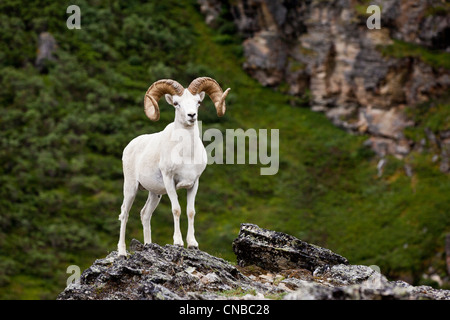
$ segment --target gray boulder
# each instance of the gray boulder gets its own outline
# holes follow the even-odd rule
[[[247,265],[256,265],[266,270],[273,271],[279,271],[285,269],[306,269],[312,271],[319,266],[341,264],[348,264],[347,259],[327,249],[305,242],[287,234],[260,228],[256,225],[252,224],[242,224],[238,238],[233,241],[233,250],[237,257],[238,265],[244,267]]]

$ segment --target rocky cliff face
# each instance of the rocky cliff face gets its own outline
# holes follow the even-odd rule
[[[405,114],[405,109],[442,95],[450,89],[450,71],[438,64],[425,63],[419,54],[409,53],[393,55],[386,54],[386,48],[396,48],[402,50],[421,48],[450,52],[450,10],[447,2],[426,0],[383,0],[369,2],[381,7],[381,29],[367,29],[366,21],[370,15],[365,12],[370,3],[362,0],[304,1],[280,0],[247,0],[229,1],[226,5],[216,0],[198,0],[208,23],[212,24],[227,6],[239,31],[245,38],[243,45],[245,57],[244,69],[263,85],[277,88],[297,96],[309,94],[312,109],[324,112],[333,123],[350,131],[369,134],[371,138],[367,142],[381,158],[388,153],[402,157],[408,154],[417,145],[405,136],[404,129],[415,124]],[[438,134],[443,160],[447,162],[450,151],[449,131]],[[448,164],[440,169],[448,172]],[[413,43],[408,48],[404,43]]]
[[[131,253],[126,257],[118,257],[116,251],[111,252],[107,257],[97,260],[81,274],[80,282],[69,285],[57,298],[62,300],[131,299],[168,300],[191,299],[264,299],[315,300],[428,299],[450,300],[450,291],[434,289],[426,286],[414,287],[402,281],[390,282],[372,266],[350,265],[347,259],[327,249],[312,245],[283,233],[263,229],[251,224],[242,224],[238,238],[232,244],[238,259],[238,266],[199,250],[192,250],[170,245],[162,247],[156,244],[144,245],[134,239],[130,246]]]

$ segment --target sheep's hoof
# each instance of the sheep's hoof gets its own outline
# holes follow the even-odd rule
[[[124,261],[128,260],[129,256],[128,254],[126,255],[118,255],[117,257],[118,261]]]
[[[118,245],[118,256],[122,256],[126,257],[127,255],[127,253],[125,245]]]
[[[197,250],[200,248],[197,246],[188,246],[187,248],[191,250]]]

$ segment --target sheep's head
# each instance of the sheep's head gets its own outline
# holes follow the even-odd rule
[[[160,113],[158,103],[159,100],[164,94],[167,102],[175,107],[182,121],[187,125],[193,125],[197,119],[198,108],[206,93],[210,97],[214,104],[219,117],[223,116],[226,110],[225,99],[230,89],[229,87],[224,93],[219,85],[214,79],[206,77],[201,77],[192,81],[188,88],[184,89],[178,82],[169,79],[165,79],[157,81],[150,86],[146,93],[144,101],[145,111],[147,117],[154,121],[159,120]]]
[[[194,95],[185,89],[182,96],[177,95],[165,94],[165,98],[167,102],[175,107],[176,113],[176,121],[180,122],[186,126],[190,126],[194,125],[197,120],[198,111],[201,101],[204,99],[205,93],[204,91]]]

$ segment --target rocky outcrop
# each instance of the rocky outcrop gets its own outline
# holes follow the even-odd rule
[[[237,257],[237,262],[239,266],[243,267],[251,265],[255,265],[263,269],[276,272],[282,270],[299,268],[313,271],[318,267],[326,265],[348,264],[347,259],[327,249],[310,244],[285,233],[278,232],[262,229],[255,225],[251,224],[242,224],[238,238],[233,241],[233,250]]]
[[[450,291],[438,290],[425,286],[415,287],[401,281],[390,282],[372,266],[350,265],[346,259],[324,248],[309,244],[287,234],[263,229],[251,224],[242,224],[239,236],[233,243],[233,247],[238,257],[238,266],[199,250],[170,245],[162,246],[155,244],[144,245],[134,239],[130,245],[130,254],[126,257],[118,256],[116,251],[111,252],[107,257],[97,260],[82,273],[78,283],[71,284],[58,296],[58,300],[139,299],[155,300],[204,299],[282,299],[323,300],[422,299],[450,299]]]
[[[300,96],[307,94],[311,97],[312,110],[323,111],[334,124],[353,132],[370,134],[370,139],[366,142],[381,158],[390,153],[400,157],[408,155],[415,143],[404,136],[404,129],[415,124],[405,116],[405,108],[425,102],[448,91],[450,87],[450,71],[437,65],[430,66],[417,56],[405,54],[403,58],[385,54],[383,48],[395,45],[397,40],[407,42],[432,50],[450,51],[450,18],[448,5],[440,1],[420,0],[382,0],[369,2],[381,7],[381,29],[367,29],[366,22],[369,16],[366,11],[368,5],[366,1],[348,0],[322,1],[318,0],[304,1],[240,0],[229,2],[229,10],[239,31],[245,38],[243,45],[245,57],[244,69],[265,86],[280,88],[290,94]],[[209,3],[209,7],[204,5],[200,8],[209,18],[208,22],[213,23],[222,2],[215,0],[201,0],[202,4]]]
[[[41,72],[45,71],[47,62],[55,61],[54,53],[57,47],[56,41],[52,34],[48,32],[43,32],[39,34],[37,54],[35,64],[38,70]]]
[[[94,300],[101,299],[125,299],[138,300],[142,299],[157,300],[202,299],[216,299],[220,297],[220,292],[240,288],[245,291],[253,288],[253,282],[242,274],[238,269],[226,261],[199,250],[189,250],[182,247],[172,245],[160,246],[156,244],[144,245],[134,239],[130,245],[131,254],[127,257],[118,256],[116,251],[111,252],[106,258],[95,261],[93,265],[84,271],[81,276],[79,285],[74,284],[68,287],[59,295],[58,299]]]

